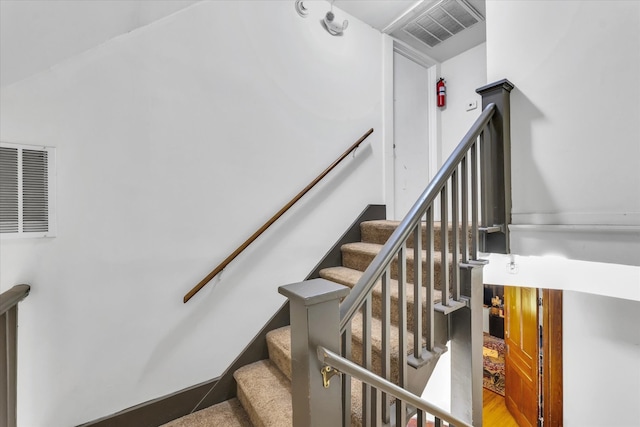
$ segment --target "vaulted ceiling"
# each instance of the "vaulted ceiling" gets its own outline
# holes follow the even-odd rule
[[[6,86],[35,74],[119,35],[126,33],[176,12],[199,0],[96,0],[86,1],[70,0],[0,0],[0,86]],[[439,63],[485,41],[485,29],[483,21],[434,47],[430,47],[403,31],[408,22],[416,19],[440,0],[334,0],[334,6],[381,31],[392,35]],[[465,0],[483,17],[485,8],[483,0]],[[292,9],[296,0],[291,0]],[[448,2],[457,0],[443,0]]]

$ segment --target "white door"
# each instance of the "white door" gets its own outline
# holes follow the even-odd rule
[[[428,94],[428,69],[394,51],[394,218],[399,220],[403,218],[428,184],[429,178],[429,157]]]

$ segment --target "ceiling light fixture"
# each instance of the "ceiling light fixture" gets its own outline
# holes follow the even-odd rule
[[[331,0],[331,7],[330,11],[326,13],[325,17],[321,20],[321,24],[331,35],[336,36],[342,36],[344,31],[348,25],[348,20],[344,20],[341,24],[334,21],[335,17],[333,10],[333,2],[336,0]]]

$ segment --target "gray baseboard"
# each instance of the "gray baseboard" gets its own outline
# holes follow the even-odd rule
[[[145,403],[140,404],[117,413],[82,425],[79,427],[155,427],[186,415],[232,398],[236,396],[236,384],[233,374],[239,368],[246,365],[269,357],[266,342],[266,334],[272,330],[289,325],[289,305],[287,301],[268,322],[220,377]],[[320,269],[342,265],[341,246],[347,243],[361,241],[360,223],[364,221],[386,219],[386,206],[369,204],[308,275],[305,280],[318,278]]]

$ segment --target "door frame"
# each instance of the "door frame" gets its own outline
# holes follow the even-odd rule
[[[542,341],[540,350],[542,351],[542,366],[538,366],[538,370],[541,374],[538,379],[540,383],[538,387],[538,412],[542,401],[542,416],[545,427],[562,427],[563,423],[563,332],[562,328],[563,300],[563,290],[543,288],[538,288],[538,297],[541,297],[542,306],[539,312],[539,322],[542,326]],[[526,286],[512,286],[516,287],[528,287]]]
[[[436,95],[435,88],[437,76],[440,71],[440,64],[436,61],[402,42],[394,39],[387,34],[383,34],[383,105],[382,109],[383,133],[384,198],[387,209],[387,217],[393,219],[396,207],[395,200],[394,180],[395,176],[394,163],[394,137],[395,133],[394,112],[394,54],[399,54],[412,61],[424,67],[427,71],[429,92],[428,97],[428,124],[429,128],[428,153],[428,174],[429,180],[433,179],[438,169],[437,157],[438,153],[439,132],[439,112],[434,101]]]
[[[542,289],[543,313],[543,353],[542,380],[543,416],[545,427],[561,427],[563,423],[563,335],[562,327],[563,290]]]

